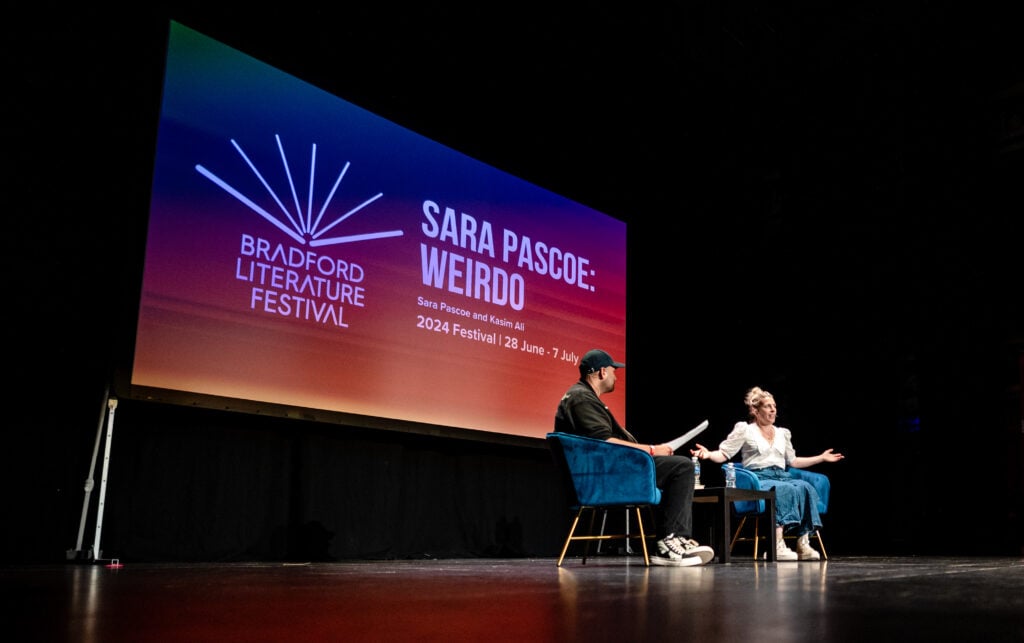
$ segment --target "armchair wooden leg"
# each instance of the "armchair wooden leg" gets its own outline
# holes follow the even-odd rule
[[[734,532],[732,539],[729,546],[730,554],[734,547],[734,546],[738,539],[748,517],[742,516],[740,521]]]
[[[820,530],[816,529],[815,531],[815,535],[818,541],[822,556],[822,560],[828,560],[828,558],[824,544],[820,534]]]
[[[577,512],[574,518],[568,535],[565,541],[556,566],[560,567],[566,554],[568,548],[573,538],[573,536],[577,527],[584,508],[581,507]]]
[[[756,562],[758,559],[758,551],[760,539],[759,532],[759,524],[760,522],[759,517],[754,517],[754,534],[753,557]]]
[[[748,518],[752,519],[753,525],[753,537],[749,539],[744,539],[744,541],[749,540],[753,541],[753,558],[758,561],[758,556],[760,544],[760,520],[762,516],[742,516],[729,545],[729,549],[730,555],[733,550],[736,543],[740,540],[741,532],[745,525]]]
[[[646,540],[646,536],[642,520],[640,507],[635,507],[636,516],[638,533],[639,533],[644,557],[645,566],[650,566],[648,549]],[[628,535],[627,537],[627,543],[628,541]]]

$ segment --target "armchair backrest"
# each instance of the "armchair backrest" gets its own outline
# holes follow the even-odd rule
[[[561,473],[571,505],[575,507],[585,506],[657,505],[661,498],[661,490],[657,488],[654,461],[650,455],[642,450],[593,438],[561,432],[547,433],[546,438],[557,467]]]
[[[825,514],[828,508],[830,489],[830,481],[827,475],[805,469],[801,469],[790,467],[787,470],[792,477],[804,480],[810,483],[816,489],[818,496],[818,510],[819,514]]]

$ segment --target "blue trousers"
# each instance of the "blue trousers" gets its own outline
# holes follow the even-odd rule
[[[822,525],[818,509],[818,494],[813,485],[803,480],[795,479],[785,470],[778,467],[770,467],[752,471],[759,479],[762,488],[776,488],[776,524],[782,526],[787,531],[802,535],[812,533]]]

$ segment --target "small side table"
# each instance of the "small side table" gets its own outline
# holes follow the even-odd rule
[[[775,510],[775,489],[757,490],[729,487],[706,487],[694,490],[693,503],[716,503],[715,516],[715,536],[713,546],[721,563],[729,563],[731,558],[729,550],[729,544],[731,537],[731,516],[732,502],[765,500],[766,508],[765,515],[771,517],[768,532],[767,561],[776,563],[776,531],[774,522]]]

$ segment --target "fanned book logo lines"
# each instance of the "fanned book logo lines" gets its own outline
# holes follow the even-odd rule
[[[329,224],[324,222],[329,207],[351,164],[346,161],[314,218],[314,200],[317,145],[312,145],[309,177],[305,208],[302,204],[280,136],[275,134],[275,139],[294,204],[294,211],[290,210],[283,202],[239,144],[232,138],[230,142],[278,206],[282,216],[277,216],[264,208],[200,164],[194,166],[197,171],[300,244],[308,244],[312,247],[343,244],[404,235],[402,230],[389,230],[370,233],[329,237],[322,237],[350,217],[360,212],[383,196],[382,192],[370,197],[340,216],[328,216]]]

